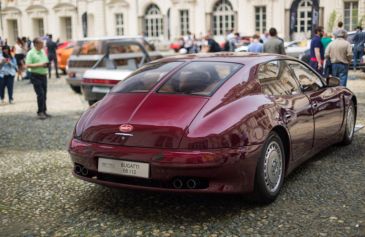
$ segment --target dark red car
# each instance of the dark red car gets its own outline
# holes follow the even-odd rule
[[[279,55],[223,53],[164,58],[145,65],[130,75],[125,81],[118,84],[98,103],[85,112],[77,123],[68,149],[74,164],[73,174],[83,180],[113,187],[165,191],[201,193],[255,193],[259,201],[267,202],[274,201],[282,186],[284,177],[301,163],[330,145],[339,143],[350,144],[353,139],[357,100],[354,94],[346,88],[340,86],[337,78],[323,79],[305,64],[295,59]]]

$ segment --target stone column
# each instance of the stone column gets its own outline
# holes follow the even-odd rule
[[[95,36],[106,36],[106,30],[105,11],[105,4],[104,0],[95,0],[89,4],[92,4],[92,8],[96,10],[93,11],[94,15],[94,20],[95,32]]]

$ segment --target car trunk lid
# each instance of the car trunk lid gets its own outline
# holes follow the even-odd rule
[[[208,100],[206,97],[198,96],[173,95],[152,93],[143,98],[140,93],[126,94],[121,93],[119,94],[110,94],[97,109],[93,118],[85,129],[82,138],[87,141],[94,142],[127,146],[163,148],[177,148],[186,128],[188,127],[197,114]],[[125,135],[119,129],[122,124],[128,124],[133,126],[133,131],[124,133]],[[115,103],[120,100],[123,103]]]

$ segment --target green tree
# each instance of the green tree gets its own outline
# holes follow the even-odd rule
[[[365,15],[364,15],[359,19],[358,24],[358,26],[361,26],[362,28],[363,24],[363,20],[364,22]]]
[[[333,29],[335,25],[337,17],[337,14],[335,10],[333,10],[330,15],[329,19],[328,20],[327,27],[327,31],[329,32],[333,32]]]

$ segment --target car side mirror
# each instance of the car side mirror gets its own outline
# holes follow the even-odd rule
[[[341,85],[340,84],[340,79],[338,77],[330,76],[329,78],[328,76],[326,83],[327,81],[327,86],[329,87],[333,87]]]

